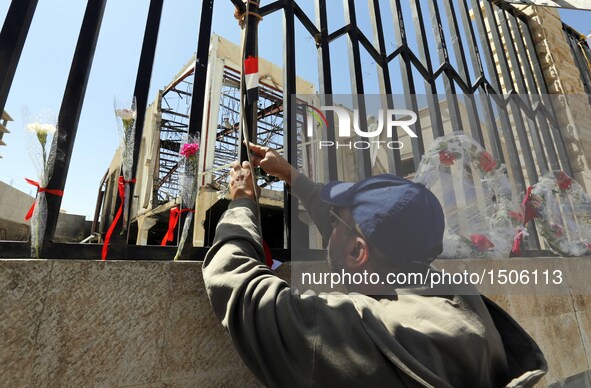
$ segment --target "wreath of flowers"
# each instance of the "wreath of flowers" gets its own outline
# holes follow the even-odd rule
[[[493,258],[508,257],[515,230],[523,220],[523,216],[514,202],[510,184],[503,167],[496,159],[470,136],[461,132],[457,132],[452,135],[437,138],[424,155],[417,171],[415,181],[422,183],[432,190],[437,183],[446,180],[457,183],[458,179],[453,176],[452,170],[461,173],[462,187],[477,186],[471,182],[480,181],[485,202],[480,204],[480,209],[462,218],[468,221],[455,225],[451,224],[455,212],[469,212],[468,209],[450,209],[445,206],[446,193],[435,193],[444,206],[447,225],[443,243],[444,247],[441,258],[461,258],[472,257]],[[470,232],[462,233],[460,229]]]
[[[536,219],[537,230],[548,246],[553,252],[562,256],[578,256],[591,254],[591,198],[578,183],[562,171],[552,171],[545,174],[533,187],[529,188],[523,203],[524,212],[529,215],[525,220]]]

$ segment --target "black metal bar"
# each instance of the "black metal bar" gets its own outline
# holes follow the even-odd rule
[[[30,241],[26,242],[16,241],[0,241],[0,258],[31,258],[31,246]]]
[[[419,110],[416,95],[416,89],[414,81],[414,76],[412,70],[412,66],[406,33],[402,8],[399,0],[391,0],[391,7],[394,24],[394,31],[398,46],[403,48],[401,52],[400,69],[402,84],[407,108],[418,114]],[[423,133],[420,121],[419,119],[415,125],[417,138],[411,138],[411,144],[413,152],[413,158],[414,170],[416,171],[425,152],[423,137]]]
[[[134,89],[134,95],[136,102],[136,116],[132,171],[132,179],[136,177],[139,160],[140,151],[145,119],[145,113],[148,102],[148,95],[149,91],[160,24],[163,5],[163,0],[151,0],[150,3],[138,67]],[[134,193],[135,183],[129,183],[131,196],[129,209],[133,209],[132,202],[135,197]],[[129,225],[126,225],[126,240],[128,239]]]
[[[89,1],[84,16],[72,62],[58,118],[59,126],[58,132],[56,157],[52,176],[47,187],[51,189],[63,190],[65,186],[80,116],[85,96],[87,84],[90,73],[103,15],[107,0],[97,0]],[[49,254],[48,247],[54,236],[62,200],[60,196],[48,195],[47,199],[48,215],[42,251],[42,258]]]
[[[423,18],[424,13],[422,12],[420,0],[411,0],[411,6],[415,27],[420,59],[427,69],[430,77],[424,79],[426,90],[426,98],[428,103],[433,135],[436,138],[444,135],[441,111],[441,107],[439,103],[438,94],[436,83],[433,77],[433,66],[430,56],[429,47],[425,25]]]
[[[31,23],[38,1],[39,0],[14,0],[11,4],[8,10],[4,24],[0,33],[0,115],[3,112],[21,54]]]
[[[243,124],[245,126],[250,142],[257,143],[257,136],[258,104],[258,100],[252,101],[246,98],[247,89],[246,88],[246,79],[244,62],[248,57],[258,58],[258,27],[259,19],[254,15],[259,13],[258,2],[250,2],[247,8],[247,13],[244,20],[246,30],[242,55],[242,90],[242,96],[244,100],[242,102],[244,118]],[[240,150],[240,162],[248,160],[246,145],[241,141]]]
[[[485,104],[490,104],[489,94],[501,94],[502,92],[500,80],[494,59],[491,43],[488,38],[488,33],[484,22],[484,18],[481,6],[479,0],[471,0],[472,7],[481,43],[484,50],[484,55],[489,75],[492,80],[493,87],[484,89],[487,95]],[[506,143],[508,161],[513,174],[516,193],[525,193],[525,185],[523,173],[516,148],[514,138],[511,130],[511,122],[509,118],[508,113],[505,109],[500,109],[501,123],[500,128],[505,128],[503,133],[506,138]],[[496,142],[500,146],[501,142],[497,132],[495,131]],[[495,39],[495,46],[499,47],[496,43]],[[491,26],[491,30],[495,29]],[[497,31],[497,39],[498,37],[498,29]]]
[[[300,21],[304,27],[308,32],[311,36],[315,38],[320,32],[314,24],[296,2],[294,2],[294,11],[295,15]]]
[[[525,81],[526,92],[529,96],[531,107],[536,108],[541,102],[538,89],[534,79],[534,75],[524,41],[524,38],[518,23],[518,18],[509,12],[505,12],[505,17],[509,24],[509,29],[514,35],[513,42],[518,53],[521,57],[522,71],[523,78],[522,83]],[[536,113],[530,120],[530,130],[540,170],[542,175],[548,171],[549,167],[548,159],[554,160],[557,165],[557,157],[550,136],[547,120]],[[534,51],[531,55],[538,55]],[[544,145],[540,140],[541,135]]]
[[[569,33],[569,29],[563,26],[563,29],[572,52],[577,67],[580,73],[580,77],[584,87],[586,93],[591,93],[591,74],[589,74],[588,66],[582,61],[581,54],[581,49],[578,45],[578,39],[574,36]]]
[[[518,193],[524,193],[526,189],[526,185],[513,133],[513,128],[512,124],[515,124],[517,133],[520,141],[530,182],[534,176],[537,182],[537,173],[531,159],[531,151],[525,131],[524,125],[521,119],[519,107],[516,103],[514,97],[510,96],[509,103],[501,109],[503,113],[502,114],[503,127],[508,129],[504,132],[509,156],[509,161],[511,165],[515,184]],[[506,84],[506,89],[509,93],[514,92],[513,85],[513,80],[508,65],[508,60],[502,43],[501,36],[495,14],[491,4],[485,0],[484,4],[485,10],[489,18],[489,22],[493,43],[497,50],[497,54],[499,58],[500,72]],[[529,248],[538,249],[540,247],[537,234],[534,226],[530,223],[528,227],[530,238],[528,241]],[[509,105],[513,114],[514,123],[511,123],[506,109]],[[502,86],[498,77],[498,91],[502,94]],[[480,15],[482,17],[482,10],[478,7]],[[527,154],[529,148],[529,154]]]
[[[428,71],[428,77],[424,78],[426,91],[425,95],[429,109],[429,115],[434,139],[445,135],[443,125],[441,107],[436,83],[436,79],[433,73],[433,66],[429,50],[429,45],[423,16],[425,15],[422,10],[420,0],[411,0],[411,7],[413,18],[420,59],[426,67]],[[443,174],[440,174],[440,179],[443,186],[443,206],[450,209],[457,209],[457,205],[456,194],[452,183],[445,179]],[[438,20],[432,1],[430,5],[433,18],[433,22],[436,26],[440,58],[446,62],[447,56],[445,52],[444,43],[440,34],[442,34],[440,20]],[[454,224],[458,222],[454,211],[448,220],[449,224]],[[452,92],[449,83],[445,83],[446,95],[451,96]],[[450,108],[450,118],[455,115]],[[456,126],[458,124],[456,115]]]
[[[358,33],[355,6],[354,0],[348,0],[344,2],[345,10],[345,22],[353,27],[349,31],[348,35],[349,51],[349,61],[351,80],[351,87],[353,96],[353,106],[359,110],[359,125],[362,129],[367,127],[367,118],[365,102],[363,97],[364,91],[362,72],[361,55],[360,50]],[[372,168],[369,150],[358,150],[357,155],[357,159],[359,178],[363,179],[372,175]]]
[[[213,14],[214,0],[202,0],[202,6],[197,47],[195,68],[193,80],[193,94],[190,111],[190,117],[188,128],[189,134],[194,135],[202,131],[202,124],[204,112],[204,107],[206,88],[207,71],[212,24]],[[238,2],[243,8],[245,4],[238,0],[232,1],[236,5]]]
[[[446,11],[448,22],[450,26],[452,44],[458,65],[458,70],[460,75],[465,81],[467,85],[472,85],[472,81],[468,69],[468,65],[465,53],[462,35],[459,28],[459,24],[455,12],[453,0],[447,0]],[[465,96],[466,100],[467,111],[469,126],[469,131],[474,138],[482,145],[484,145],[484,140],[475,100],[474,95],[467,92]]]
[[[285,41],[284,42],[284,78],[283,90],[284,110],[283,114],[284,136],[284,147],[287,151],[286,156],[289,163],[297,168],[298,151],[296,111],[297,107],[296,95],[296,79],[297,75],[296,71],[295,36],[295,18],[293,2],[290,1],[285,3],[283,23]],[[298,199],[295,197],[284,186],[284,218],[286,235],[286,248],[291,249],[293,245],[295,236],[291,227],[298,222]]]
[[[561,164],[563,172],[564,171],[572,177],[572,171],[562,136],[560,132],[556,127],[551,121],[549,130],[552,134],[552,139],[549,140],[550,144],[554,144],[559,161],[558,162],[550,158],[550,166],[552,170],[559,170]],[[549,95],[548,89],[544,78],[539,60],[536,53],[532,53],[530,59],[535,76],[541,94],[543,105],[547,108],[551,115],[554,122],[556,122],[556,115],[553,104]],[[535,47],[533,41],[530,28],[526,22],[521,21],[522,33],[525,39],[527,47]]]
[[[532,150],[528,138],[520,107],[516,100],[522,98],[516,93],[524,88],[522,77],[520,75],[521,69],[512,43],[511,35],[503,16],[502,9],[497,8],[496,13],[490,3],[485,1],[484,3],[487,14],[489,17],[489,24],[495,28],[491,28],[493,38],[499,59],[499,63],[506,90],[508,94],[514,94],[509,97],[514,126],[519,140],[525,166],[530,184],[537,182],[538,175],[532,155]],[[501,33],[505,38],[506,45],[502,45],[502,40]],[[511,62],[512,70],[508,67]],[[518,74],[513,78],[513,73]]]
[[[355,29],[355,26],[351,24],[348,24],[344,26],[333,32],[328,35],[327,40],[329,43],[343,35],[347,34],[354,29]]]
[[[330,52],[328,37],[327,0],[316,0],[316,21],[319,27],[320,34],[316,42],[318,53],[318,67],[320,95],[324,98],[323,104],[330,106],[333,104],[332,93],[333,92],[332,83]],[[329,147],[327,156],[328,162],[328,176],[329,180],[334,180],[338,179],[336,151],[334,147]],[[326,140],[334,143],[336,138],[335,136],[334,117],[333,112],[328,112],[327,117],[327,125]]]
[[[473,25],[471,19],[470,12],[467,0],[462,0],[460,4],[460,10],[464,31],[469,31],[469,52],[473,65],[478,69],[478,81],[485,81],[486,77],[485,70],[482,61],[481,55]],[[488,129],[487,134],[489,142],[490,151],[501,163],[505,163],[505,157],[502,149],[492,106],[490,100],[482,93],[480,95],[480,101],[484,110],[486,124]],[[483,83],[481,92],[487,93],[487,84]]]
[[[356,29],[356,34],[358,38],[359,42],[366,50],[371,56],[378,66],[383,66],[386,64],[385,59],[378,51],[375,47],[370,41],[357,26]]]
[[[95,208],[93,220],[91,228],[91,233],[95,233],[98,232],[98,228],[100,216],[101,209],[104,201],[105,190],[105,186],[108,176],[108,169],[104,175],[99,186]]]
[[[444,34],[438,2],[436,1],[430,1],[429,4],[432,20],[431,20],[434,27],[434,32],[438,55],[440,61],[446,69],[451,69],[451,65],[446,40]],[[443,78],[445,93],[450,120],[453,128],[463,128],[456,95],[456,91],[454,81],[449,72],[446,70]]]
[[[244,2],[240,0],[230,0],[233,4],[239,11],[240,13],[244,13],[246,10],[246,6]],[[204,8],[207,1],[208,0],[204,0],[202,5]],[[202,12],[202,16],[203,18],[203,13]],[[203,19],[201,20],[203,23]],[[213,3],[213,1],[210,2]]]
[[[495,14],[497,22],[501,32],[505,38],[505,44],[507,57],[512,69],[507,78],[519,93],[512,96],[511,100],[516,102],[512,105],[513,115],[517,124],[517,131],[529,179],[532,184],[538,181],[538,176],[537,165],[541,169],[547,162],[538,134],[535,119],[530,118],[526,113],[525,121],[523,117],[524,111],[521,106],[532,107],[531,96],[526,95],[528,92],[524,80],[525,77],[515,47],[513,36],[509,27],[506,13],[501,8],[497,8]],[[532,147],[528,139],[531,138],[534,150],[538,159],[538,163],[535,163],[533,156]]]
[[[387,58],[387,54],[380,5],[378,0],[374,0],[369,2],[370,14],[374,16],[371,19],[374,36],[374,40],[377,44],[382,59],[380,67],[380,71],[378,71],[379,85],[381,94],[385,95],[388,110],[394,108],[391,79]],[[389,158],[389,171],[395,175],[400,175],[402,164],[400,149],[394,149]],[[397,131],[392,131],[392,141],[398,141],[398,136]]]

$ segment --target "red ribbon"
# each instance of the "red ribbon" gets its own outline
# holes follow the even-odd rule
[[[520,256],[521,254],[521,244],[523,240],[524,236],[526,236],[527,232],[524,226],[520,227],[514,238],[514,240],[511,253],[515,256]]]
[[[265,264],[270,268],[272,268],[273,262],[272,256],[270,248],[265,240],[263,240],[263,247],[265,259]]]
[[[170,211],[169,226],[167,232],[162,241],[160,246],[166,246],[168,241],[169,242],[173,241],[174,237],[174,231],[178,222],[179,218],[182,213],[188,212],[195,213],[195,210],[191,209],[180,209],[177,207],[173,207]]]
[[[63,196],[64,194],[63,190],[52,189],[48,189],[40,186],[38,182],[25,178],[26,182],[38,188],[38,193],[41,192],[45,192],[49,194],[60,196]],[[35,200],[27,213],[25,217],[25,221],[28,221],[32,216],[33,215],[36,204],[36,200]]]
[[[521,244],[524,238],[527,234],[525,227],[529,221],[540,216],[536,208],[530,203],[532,195],[533,186],[528,186],[526,193],[521,205],[523,213],[523,221],[522,226],[515,235],[511,253],[515,256],[521,255]]]
[[[102,250],[102,260],[106,260],[108,250],[108,246],[113,232],[117,223],[122,214],[124,204],[125,194],[125,183],[135,183],[136,179],[129,180],[125,180],[123,176],[120,176],[118,180],[118,191],[120,199],[120,206],[116,214],[114,219],[109,228],[106,234]]]

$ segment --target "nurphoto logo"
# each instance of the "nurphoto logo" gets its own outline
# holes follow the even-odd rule
[[[335,129],[339,131],[335,135],[339,138],[348,139],[344,141],[328,141],[324,140],[319,142],[319,149],[331,147],[355,149],[368,149],[374,146],[380,147],[384,146],[390,149],[403,149],[403,143],[397,140],[384,141],[378,139],[385,128],[387,138],[392,139],[393,130],[400,127],[410,138],[417,138],[416,134],[411,128],[417,121],[418,116],[415,112],[404,109],[379,109],[377,119],[373,116],[369,116],[367,120],[367,128],[362,128],[360,121],[360,114],[358,109],[351,110],[340,106],[323,106],[319,108],[306,104],[306,135],[311,138],[315,128],[319,127],[322,131],[328,128],[328,122],[324,112],[332,110],[335,114]],[[352,131],[358,136],[367,140],[351,141]]]

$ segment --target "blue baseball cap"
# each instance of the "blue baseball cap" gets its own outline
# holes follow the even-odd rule
[[[320,192],[322,200],[336,206],[349,208],[356,223],[363,234],[383,255],[392,257],[393,263],[411,263],[430,264],[442,251],[442,242],[445,224],[445,217],[440,203],[436,196],[423,185],[389,174],[373,176],[356,183],[333,181],[326,184]]]

